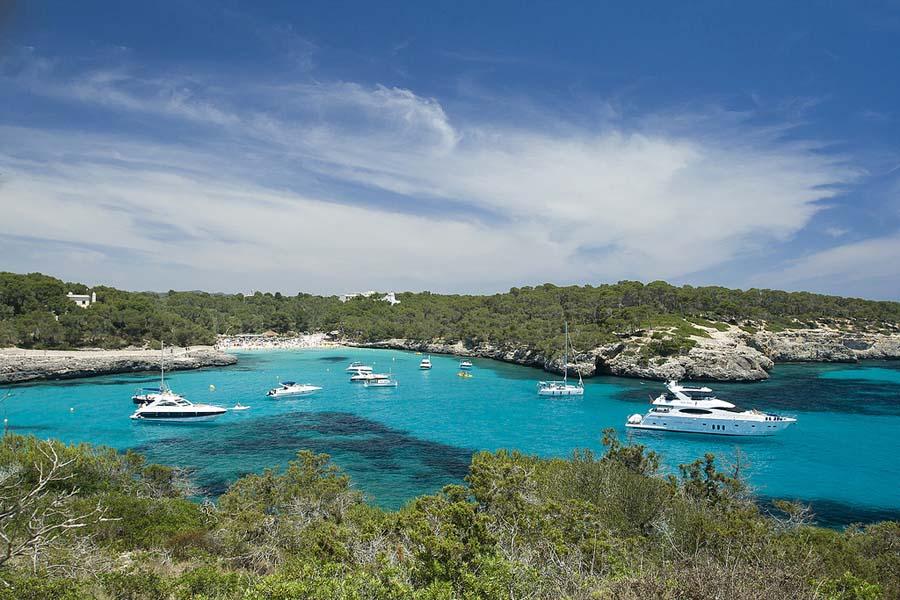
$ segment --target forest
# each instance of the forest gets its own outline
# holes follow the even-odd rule
[[[286,467],[240,477],[216,502],[203,498],[183,471],[146,463],[142,455],[86,445],[75,446],[8,433],[0,441],[0,600],[239,600],[313,600],[588,599],[871,600],[900,598],[900,522],[882,522],[838,531],[814,526],[807,506],[779,500],[765,513],[744,484],[740,459],[727,466],[708,454],[667,474],[661,471],[659,456],[639,445],[623,445],[610,430],[604,432],[602,456],[578,450],[568,459],[544,459],[506,451],[475,453],[464,481],[410,501],[398,510],[384,510],[369,502],[327,457],[302,450]]]
[[[520,345],[547,352],[562,346],[563,324],[568,321],[575,349],[589,349],[646,328],[667,327],[678,334],[673,348],[657,347],[658,354],[679,350],[681,340],[701,332],[694,325],[738,324],[751,332],[762,325],[772,330],[828,323],[895,332],[900,324],[900,303],[761,289],[738,290],[719,287],[674,286],[658,281],[645,284],[629,280],[611,284],[560,287],[551,284],[518,288],[492,295],[456,295],[408,292],[397,294],[400,304],[393,306],[374,297],[341,302],[336,298],[308,294],[256,293],[250,296],[193,291],[131,292],[104,286],[94,287],[98,301],[86,310],[66,299],[66,292],[85,293],[88,287],[36,273],[24,275],[2,272],[0,276],[0,345],[42,349],[95,347],[112,348],[164,343],[182,345],[214,343],[218,334],[276,332],[339,331],[347,340],[369,342],[392,338],[503,345]]]

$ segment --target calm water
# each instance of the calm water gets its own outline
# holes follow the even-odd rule
[[[647,410],[648,396],[662,390],[660,383],[608,377],[588,381],[583,399],[547,399],[536,396],[534,382],[547,374],[532,369],[476,359],[473,379],[458,378],[457,359],[434,355],[432,372],[418,370],[419,355],[392,351],[339,349],[295,352],[243,353],[236,367],[170,374],[170,386],[190,399],[229,407],[239,401],[252,409],[228,414],[213,422],[187,425],[136,423],[128,418],[134,408],[129,397],[137,387],[157,383],[154,375],[124,375],[17,386],[0,408],[10,431],[140,450],[153,461],[193,468],[196,480],[209,493],[218,494],[239,475],[286,463],[301,447],[331,454],[373,502],[394,508],[415,495],[432,492],[463,477],[473,450],[511,448],[546,456],[566,456],[577,446],[600,450],[600,431],[607,426],[662,453],[668,470],[711,451],[729,464],[739,447],[749,464],[749,479],[760,497],[798,499],[811,503],[823,523],[836,524],[900,517],[900,363],[874,362],[857,365],[778,365],[769,381],[751,384],[717,384],[719,394],[740,404],[797,416],[800,422],[775,438],[721,438],[699,435],[624,431],[626,416]],[[369,389],[350,383],[344,369],[352,359],[374,363],[377,371],[392,369],[401,385],[395,389]],[[280,379],[312,382],[325,388],[319,394],[295,399],[270,400],[262,395]]]

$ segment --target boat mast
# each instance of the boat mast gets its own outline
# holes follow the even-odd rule
[[[161,341],[161,358],[160,362],[161,376],[160,391],[163,392],[165,391],[164,374],[164,343],[165,342]]]
[[[568,358],[568,326],[566,320],[565,325],[565,332],[564,355],[564,362],[563,366],[564,374],[564,385],[567,385]]]

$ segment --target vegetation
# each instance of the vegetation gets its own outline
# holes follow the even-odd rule
[[[547,460],[505,451],[475,454],[464,485],[449,485],[436,495],[419,497],[394,513],[370,506],[326,456],[301,451],[287,469],[246,476],[234,483],[216,504],[189,502],[183,478],[174,469],[146,464],[140,456],[7,434],[0,445],[0,600],[95,598],[141,600],[218,599],[335,599],[684,598],[869,600],[900,597],[900,523],[885,522],[838,532],[808,525],[804,508],[781,502],[779,515],[763,515],[745,490],[738,470],[720,471],[712,454],[681,468],[678,477],[659,475],[659,457],[640,446],[622,445],[610,431],[604,435],[605,455],[577,452],[568,460]]]
[[[471,346],[480,343],[523,345],[550,354],[562,346],[562,321],[568,320],[575,349],[589,349],[650,328],[670,332],[646,348],[650,356],[670,355],[688,351],[694,342],[690,337],[709,335],[697,325],[722,330],[728,323],[741,325],[748,332],[763,325],[772,330],[831,322],[873,329],[895,329],[900,321],[900,303],[755,289],[743,291],[716,287],[677,287],[661,282],[643,283],[627,281],[607,285],[558,287],[550,284],[512,289],[507,293],[490,295],[440,295],[427,292],[398,294],[401,304],[392,306],[375,298],[357,298],[343,304],[335,297],[257,293],[252,296],[211,294],[202,292],[126,292],[107,287],[96,287],[98,302],[85,310],[66,299],[66,291],[86,292],[88,288],[39,274],[21,275],[0,272],[0,345],[42,348],[105,347],[152,344],[160,340],[183,345],[213,343],[217,334],[336,330],[356,341],[376,341],[390,338],[459,341]]]

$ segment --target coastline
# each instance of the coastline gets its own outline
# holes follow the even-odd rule
[[[669,356],[648,355],[644,348],[666,330],[645,330],[591,350],[575,352],[570,358],[569,373],[587,378],[604,375],[655,380],[739,381],[766,380],[775,364],[805,362],[856,362],[867,359],[900,360],[900,333],[878,333],[842,330],[826,326],[778,331],[759,330],[751,332],[730,324],[725,328],[697,326],[704,335],[691,337],[695,345],[688,351]],[[166,349],[166,370],[181,370],[234,365],[238,360],[236,353],[349,347],[398,350],[488,359],[540,369],[562,375],[562,357],[545,355],[524,345],[483,343],[469,347],[460,341],[392,339],[362,342],[340,338],[333,332],[292,335],[258,334],[220,335],[215,345]],[[0,384],[42,380],[67,379],[112,374],[159,370],[159,351],[144,349],[55,351],[57,350],[0,349]]]
[[[604,375],[655,380],[738,381],[750,382],[768,379],[770,370],[778,363],[831,362],[853,363],[867,359],[900,360],[900,333],[878,333],[837,329],[825,326],[778,331],[759,330],[752,332],[730,324],[726,329],[697,326],[705,335],[690,337],[695,344],[689,351],[669,356],[648,356],[644,350],[655,336],[667,334],[666,330],[647,330],[587,351],[576,352],[570,357],[569,374],[587,378]],[[550,373],[563,374],[563,364],[560,356],[548,357],[524,345],[495,345],[483,343],[469,348],[460,342],[390,339],[374,342],[343,341],[344,345],[354,347],[392,349],[490,359],[542,369]]]
[[[0,349],[0,384],[10,384],[41,380],[57,380],[146,371],[158,371],[160,367],[160,350],[134,348],[121,350],[84,349],[78,350],[32,350],[16,348]],[[185,348],[174,347],[165,349],[165,370],[190,370],[211,367],[228,366],[237,363],[237,357],[223,352],[211,346],[193,346]]]

